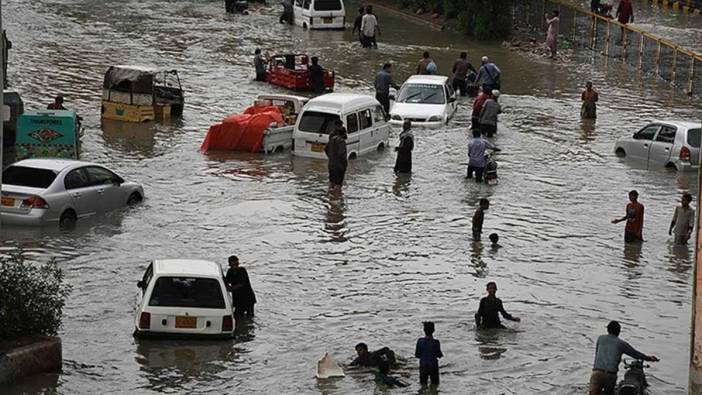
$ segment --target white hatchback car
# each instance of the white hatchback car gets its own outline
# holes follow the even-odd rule
[[[632,135],[620,138],[615,142],[614,151],[617,156],[629,158],[633,160],[645,163],[648,167],[664,167],[680,171],[692,170],[696,171],[699,167],[700,147],[702,124],[689,122],[655,120]]]
[[[407,119],[411,120],[413,125],[429,127],[439,127],[448,123],[456,113],[457,105],[455,92],[448,77],[435,75],[415,75],[408,78],[398,91],[390,111],[390,123],[394,125],[400,125]]]
[[[12,164],[3,171],[0,213],[2,223],[17,225],[40,225],[48,223],[57,223],[62,227],[74,224],[77,219],[113,210],[141,202],[144,196],[143,188],[136,183],[128,182],[110,170],[98,164],[76,160],[56,159],[27,159]]]
[[[154,260],[147,268],[142,279],[136,284],[140,289],[137,300],[134,335],[138,337],[173,337],[232,338],[234,331],[234,320],[232,314],[232,301],[223,279],[223,274],[220,266],[213,262],[200,260],[174,259],[170,260]]]

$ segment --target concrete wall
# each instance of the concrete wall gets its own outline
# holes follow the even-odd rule
[[[11,349],[5,353],[0,355],[0,384],[12,382],[20,378],[40,373],[55,372],[60,371],[62,364],[62,353],[61,340],[57,337],[42,337],[29,344]]]

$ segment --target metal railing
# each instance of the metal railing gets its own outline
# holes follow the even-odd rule
[[[533,30],[546,32],[544,13],[560,10],[560,41],[567,40],[576,48],[586,48],[598,52],[607,57],[618,59],[643,72],[658,76],[664,80],[670,82],[689,95],[702,96],[702,55],[682,47],[670,41],[627,25],[623,25],[612,19],[597,15],[580,7],[557,0],[517,0],[515,12],[515,21],[517,25],[526,26]]]

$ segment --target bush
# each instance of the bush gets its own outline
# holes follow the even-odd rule
[[[22,251],[12,253],[9,257],[0,257],[0,339],[9,339],[22,336],[37,335],[55,335],[61,326],[62,311],[67,297],[71,290],[70,285],[65,283],[63,274],[61,270],[53,259],[40,266],[35,265],[26,261]]]

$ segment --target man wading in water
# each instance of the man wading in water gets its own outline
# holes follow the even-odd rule
[[[630,203],[627,204],[626,209],[626,213],[624,217],[612,220],[612,223],[615,224],[626,220],[625,233],[625,242],[642,242],[643,240],[642,234],[644,215],[644,206],[638,202],[638,193],[635,189],[629,192],[629,197]]]
[[[674,213],[669,230],[669,235],[674,234],[674,243],[678,245],[685,245],[690,238],[694,228],[695,218],[695,211],[690,206],[693,197],[688,193],[682,195],[681,206],[676,207]]]
[[[239,266],[239,258],[233,255],[228,258],[228,262],[230,266],[224,280],[232,294],[235,315],[241,315],[245,314],[250,317],[254,317],[254,305],[256,302],[256,298],[250,282],[248,274],[245,268]]]
[[[414,137],[411,128],[411,121],[406,119],[403,123],[403,129],[399,137],[400,143],[396,150],[398,154],[394,168],[394,172],[398,174],[403,173],[411,173],[412,169],[412,151],[414,147]]]
[[[347,136],[347,132],[341,120],[338,118],[335,122],[335,130],[329,135],[329,141],[325,147],[325,153],[328,158],[328,166],[330,186],[331,190],[335,192],[340,192],[342,188],[344,178],[348,162],[347,147],[346,142]]]
[[[596,119],[596,103],[599,101],[598,92],[594,90],[592,82],[588,81],[586,84],[586,90],[582,92],[581,98],[582,102],[581,113],[581,118],[588,119]]]

